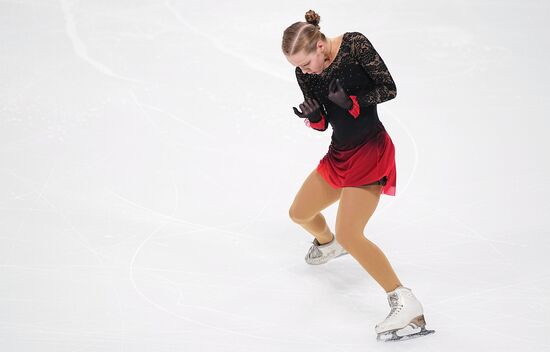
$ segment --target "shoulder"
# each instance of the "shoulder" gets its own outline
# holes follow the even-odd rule
[[[298,83],[301,87],[303,86],[307,86],[310,84],[308,79],[308,75],[304,74],[299,67],[296,67],[295,69],[295,73],[296,79]]]
[[[363,33],[355,31],[356,32],[348,32],[348,38],[350,49],[349,49],[352,56],[358,55],[371,54],[374,49],[373,45],[370,41]]]
[[[307,79],[307,75],[303,73],[301,69],[299,67],[295,67],[295,74],[297,78],[301,80],[305,80]]]
[[[362,33],[357,31],[352,31],[354,32],[346,32],[347,37],[352,44],[355,43],[369,42],[368,38]]]

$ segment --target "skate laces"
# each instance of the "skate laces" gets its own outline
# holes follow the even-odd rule
[[[390,295],[389,294],[388,299],[390,304],[391,310],[386,319],[387,319],[391,317],[396,314],[402,309],[403,306],[404,305],[399,303],[399,298],[397,294],[395,293]]]

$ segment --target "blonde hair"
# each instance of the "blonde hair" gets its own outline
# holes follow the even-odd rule
[[[305,13],[306,22],[297,22],[286,28],[283,35],[281,48],[285,56],[291,56],[302,51],[304,51],[306,55],[316,50],[316,45],[319,40],[327,41],[326,37],[320,30],[319,21],[320,23],[320,17],[314,10],[310,10]]]

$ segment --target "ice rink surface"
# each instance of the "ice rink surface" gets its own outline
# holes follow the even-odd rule
[[[1,0],[0,11],[0,349],[7,352],[216,351],[313,351],[317,352],[388,351],[550,351],[550,200],[548,65],[550,58],[549,1],[330,1],[312,2],[202,1]],[[307,128],[291,109],[303,101],[292,67],[280,50],[283,29],[303,18],[309,8],[321,14],[321,31],[331,38],[352,30],[367,35],[389,68],[397,86],[397,98],[379,105],[378,114],[396,146],[397,197],[383,196],[364,233],[384,251],[405,286],[410,287],[423,304],[428,328],[437,330],[432,336],[390,344],[377,343],[373,327],[389,313],[385,292],[350,255],[317,267],[303,262],[313,237],[289,218],[288,210],[298,189],[328,149],[332,128],[322,132]],[[333,229],[338,203],[322,211]]]

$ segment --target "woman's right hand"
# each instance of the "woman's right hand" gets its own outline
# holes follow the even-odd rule
[[[322,118],[320,104],[314,99],[306,99],[303,103],[298,106],[302,110],[301,112],[296,109],[296,107],[293,107],[294,112],[298,117],[303,118],[308,118],[309,121],[313,123],[321,121]]]

